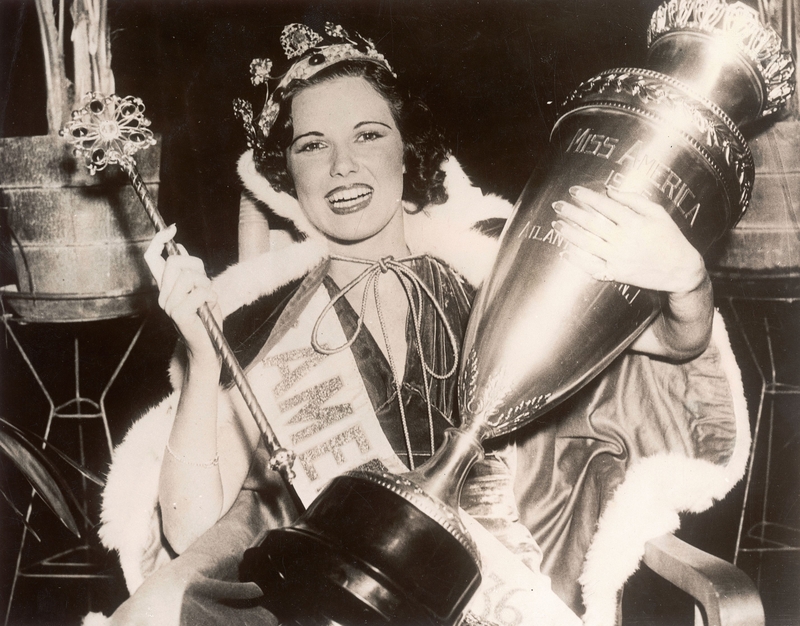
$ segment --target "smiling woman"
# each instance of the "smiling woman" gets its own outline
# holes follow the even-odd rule
[[[268,464],[255,424],[222,375],[220,363],[195,312],[206,302],[220,319],[280,440],[297,452],[295,491],[306,507],[333,476],[361,466],[400,473],[428,459],[459,420],[457,379],[461,345],[473,297],[496,253],[496,225],[511,214],[511,204],[476,190],[445,149],[425,105],[405,95],[385,58],[367,41],[328,23],[323,34],[293,23],[280,38],[290,62],[257,119],[247,105],[238,103],[250,146],[238,165],[244,184],[267,210],[292,222],[294,243],[233,267],[211,282],[197,257],[160,255],[174,228],[155,237],[146,258],[160,286],[160,301],[184,339],[172,370],[174,392],[139,421],[121,447],[109,478],[104,508],[146,512],[107,521],[102,532],[106,544],[117,549],[134,596],[113,616],[116,623],[276,623],[279,601],[238,577],[242,554],[270,528],[286,526],[297,514],[295,503]],[[576,188],[559,206],[558,231],[575,249],[571,261],[589,273],[614,261],[635,286],[665,291],[663,313],[628,354],[561,409],[549,426],[491,446],[467,480],[461,504],[475,520],[469,532],[481,538],[485,584],[467,608],[472,623],[506,622],[511,613],[521,623],[573,624],[584,607],[578,579],[599,515],[635,460],[661,451],[725,459],[737,442],[727,365],[709,340],[712,308],[705,267],[677,229],[663,230],[664,209],[629,194],[600,194]],[[273,81],[271,61],[251,65],[254,84]],[[435,572],[459,577],[432,552],[421,555]],[[298,608],[315,613],[322,589],[311,589]],[[126,492],[125,479],[132,474],[143,478],[135,495]],[[127,545],[130,534],[144,539],[136,546]]]
[[[294,138],[286,151],[287,168],[294,182],[297,198],[312,224],[333,241],[332,252],[376,259],[389,255],[404,256],[408,253],[403,232],[403,142],[388,105],[381,95],[363,78],[347,77],[328,81],[306,88],[291,100]]]
[[[272,98],[274,104],[282,103],[270,132],[255,148],[254,157],[258,171],[270,181],[276,190],[294,194],[295,183],[287,170],[286,150],[297,135],[294,125],[295,114],[291,105],[295,95],[312,86],[318,85],[335,78],[352,78],[361,79],[362,86],[368,86],[381,97],[390,114],[394,129],[399,131],[403,144],[403,199],[419,207],[431,204],[440,204],[447,198],[443,185],[444,176],[440,169],[441,162],[449,153],[442,134],[425,103],[403,90],[389,68],[370,60],[353,58],[325,67],[307,78],[292,80],[282,88],[278,88]],[[329,108],[324,114],[331,115]]]

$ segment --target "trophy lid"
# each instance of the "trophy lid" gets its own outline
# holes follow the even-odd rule
[[[795,65],[789,52],[782,47],[780,36],[770,27],[762,23],[756,10],[740,2],[729,4],[722,0],[667,0],[654,12],[649,25],[647,37],[649,50],[648,67],[678,79],[719,106],[739,125],[775,112],[789,100],[795,88]]]

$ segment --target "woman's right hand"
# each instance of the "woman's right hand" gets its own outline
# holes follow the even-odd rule
[[[185,342],[188,355],[193,362],[216,363],[220,360],[197,311],[206,302],[221,327],[222,315],[217,300],[217,293],[212,289],[210,280],[206,275],[202,260],[187,254],[185,248],[178,243],[181,254],[168,256],[165,261],[163,254],[166,243],[175,237],[176,227],[172,225],[156,234],[145,253],[144,258],[159,287],[158,303],[175,323]]]

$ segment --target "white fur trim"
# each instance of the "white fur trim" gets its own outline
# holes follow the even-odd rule
[[[307,273],[327,256],[327,246],[317,239],[311,238],[282,249],[266,253],[230,267],[214,279],[213,285],[219,296],[219,304],[225,317],[241,307],[251,303],[261,296],[270,293]]]
[[[714,500],[722,498],[741,478],[744,473],[750,445],[749,419],[740,375],[721,316],[715,312],[712,340],[720,354],[721,364],[731,390],[736,428],[736,441],[731,457],[724,467],[705,460],[667,454],[644,458],[628,469],[623,482],[616,490],[603,512],[586,558],[580,580],[586,609],[583,619],[586,626],[611,626],[615,623],[618,592],[638,567],[647,541],[678,529],[680,511],[700,512],[710,507]]]
[[[80,626],[110,626],[111,622],[111,618],[106,616],[101,613],[93,612],[89,612],[83,619]]]
[[[498,249],[498,241],[487,237],[476,231],[462,233],[458,238],[452,237],[452,228],[448,226],[445,216],[437,215],[435,220],[426,210],[412,215],[406,215],[405,230],[412,254],[428,254],[442,260],[452,267],[457,268],[460,274],[472,285],[478,287],[490,271]],[[439,208],[433,209],[438,213]]]
[[[455,158],[451,157],[442,163],[441,168],[446,175],[444,184],[449,196],[448,201],[441,205],[433,205],[430,210],[446,207],[456,212],[462,222],[472,223],[489,218],[510,218],[513,206],[508,200],[493,194],[486,194],[478,187],[474,185]]]
[[[720,354],[722,368],[725,373],[730,388],[734,411],[737,434],[735,446],[726,468],[727,474],[725,483],[718,486],[718,490],[713,496],[716,500],[724,497],[744,475],[749,457],[751,445],[750,418],[740,370],[730,344],[730,338],[723,319],[719,312],[715,311],[712,329],[712,340]]]
[[[131,426],[122,443],[115,448],[103,496],[101,523],[98,533],[103,545],[118,552],[122,569],[128,589],[132,593],[143,583],[145,575],[142,560],[146,547],[160,541],[160,528],[154,515],[157,510],[160,469],[165,445],[172,427],[177,396],[175,391]]]
[[[259,200],[268,206],[278,215],[289,220],[297,227],[300,232],[310,236],[323,237],[311,224],[300,209],[298,201],[289,194],[275,191],[267,179],[257,172],[253,157],[253,151],[249,150],[242,154],[239,160],[237,169],[240,177],[246,188]]]
[[[485,236],[470,227],[477,222],[490,218],[509,218],[513,207],[507,200],[491,194],[484,195],[482,191],[473,185],[456,160],[452,158],[443,163],[442,168],[446,173],[445,184],[449,197],[446,202],[405,216],[405,231],[412,253],[417,254],[425,253],[437,257],[456,269],[474,286],[480,286],[491,269],[499,247],[499,241]]]

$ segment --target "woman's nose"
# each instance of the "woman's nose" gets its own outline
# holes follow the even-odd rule
[[[333,151],[333,158],[330,172],[331,176],[345,176],[358,170],[358,164],[351,151],[345,147],[337,148]]]

